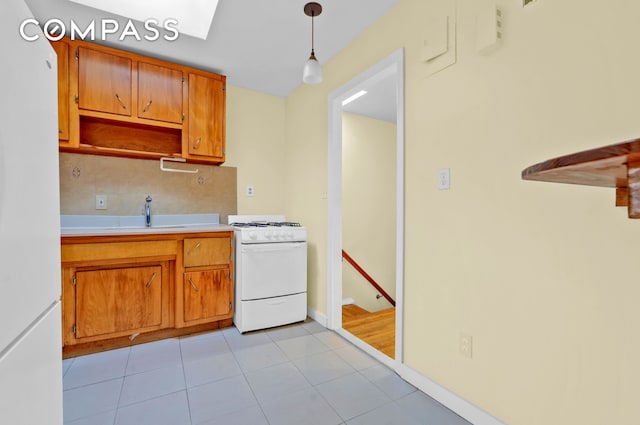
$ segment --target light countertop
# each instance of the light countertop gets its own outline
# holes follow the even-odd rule
[[[219,224],[219,214],[181,214],[177,215],[152,215],[151,227],[145,227],[144,216],[65,215],[61,215],[61,237],[86,236],[108,236],[131,235],[166,234],[216,232],[231,231],[234,227],[224,224]]]

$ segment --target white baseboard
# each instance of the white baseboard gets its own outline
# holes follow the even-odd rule
[[[402,378],[445,406],[474,425],[508,425],[483,410],[413,369],[403,364],[402,363],[397,371]]]
[[[394,369],[403,379],[474,425],[508,425],[485,411],[444,387],[406,365],[392,360],[391,362],[385,360],[380,357],[387,357],[378,352],[374,353],[375,349],[367,350],[368,347],[359,347],[372,356],[382,363]],[[326,328],[328,324],[328,319],[326,315],[308,306],[307,311],[308,316]],[[349,338],[351,335],[344,331],[340,330],[337,332],[357,346],[359,346],[355,337]]]
[[[325,327],[328,327],[328,320],[326,315],[319,312],[312,308],[308,306],[307,307],[307,315],[314,320],[320,324]]]

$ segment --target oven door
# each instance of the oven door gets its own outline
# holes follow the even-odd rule
[[[242,244],[238,250],[236,261],[236,288],[239,299],[244,301],[267,298],[306,292],[307,288],[307,242],[287,242],[285,243]]]

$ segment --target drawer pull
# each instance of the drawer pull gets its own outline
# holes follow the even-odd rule
[[[157,272],[154,272],[151,277],[149,281],[146,283],[145,287],[148,288],[150,287],[155,278],[157,274]]]
[[[196,286],[191,277],[189,277],[188,281],[196,292],[199,292],[199,288]]]
[[[194,251],[200,247],[201,246],[201,242],[199,242],[187,252],[187,255],[192,255]]]
[[[151,98],[145,106],[144,105],[143,112],[147,112],[152,103],[152,102]]]
[[[198,149],[200,145],[201,141],[201,137],[198,137],[195,141],[194,145],[193,146],[194,149]]]
[[[125,104],[123,102],[120,97],[116,92],[115,95],[115,96],[118,101],[122,107],[122,108],[126,110],[127,109]]]

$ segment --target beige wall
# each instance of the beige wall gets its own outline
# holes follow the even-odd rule
[[[343,194],[342,199],[343,249],[394,299],[396,288],[395,267],[396,243],[396,125],[388,122],[350,113],[343,113],[342,134],[342,168],[343,172],[342,185]],[[347,262],[343,260],[342,289],[343,298],[353,298],[359,306],[371,311],[377,311],[391,306],[384,298],[376,299],[377,291]]]
[[[640,285],[636,278],[638,222],[627,219],[625,210],[614,208],[614,192],[606,189],[521,181],[521,169],[550,157],[637,137],[640,58],[638,54],[640,3],[627,0],[612,2],[575,0],[555,1],[538,0],[525,8],[516,0],[498,0],[503,15],[503,41],[501,47],[488,54],[475,53],[475,0],[457,0],[457,64],[430,76],[420,58],[427,17],[437,8],[436,0],[404,0],[322,68],[326,80],[319,86],[302,86],[286,99],[286,212],[309,226],[310,262],[309,302],[313,308],[326,313],[327,151],[327,94],[399,48],[405,47],[406,87],[406,168],[405,363],[511,425],[556,424],[638,424],[636,395],[640,372],[640,339],[635,337],[640,319]],[[452,186],[450,191],[437,191],[437,169],[451,167]],[[459,355],[460,332],[473,335],[473,359]]]
[[[285,194],[284,188],[285,164],[284,150],[285,146],[285,99],[233,86],[227,86],[227,160],[224,165],[238,168],[237,180],[238,188],[238,214],[283,214]],[[246,197],[246,185],[253,185],[255,190],[254,197]],[[296,220],[295,216],[286,218]]]
[[[185,166],[178,164],[166,163],[167,167],[175,168],[198,169],[198,174],[189,174],[165,172],[160,170],[158,161],[67,153],[60,153],[60,170],[61,214],[122,215],[142,215],[146,196],[152,195],[152,214],[220,213],[221,222],[226,222],[227,214],[236,214],[236,169],[232,167],[221,167],[198,164]],[[107,195],[107,210],[95,210],[95,198],[97,194]]]

